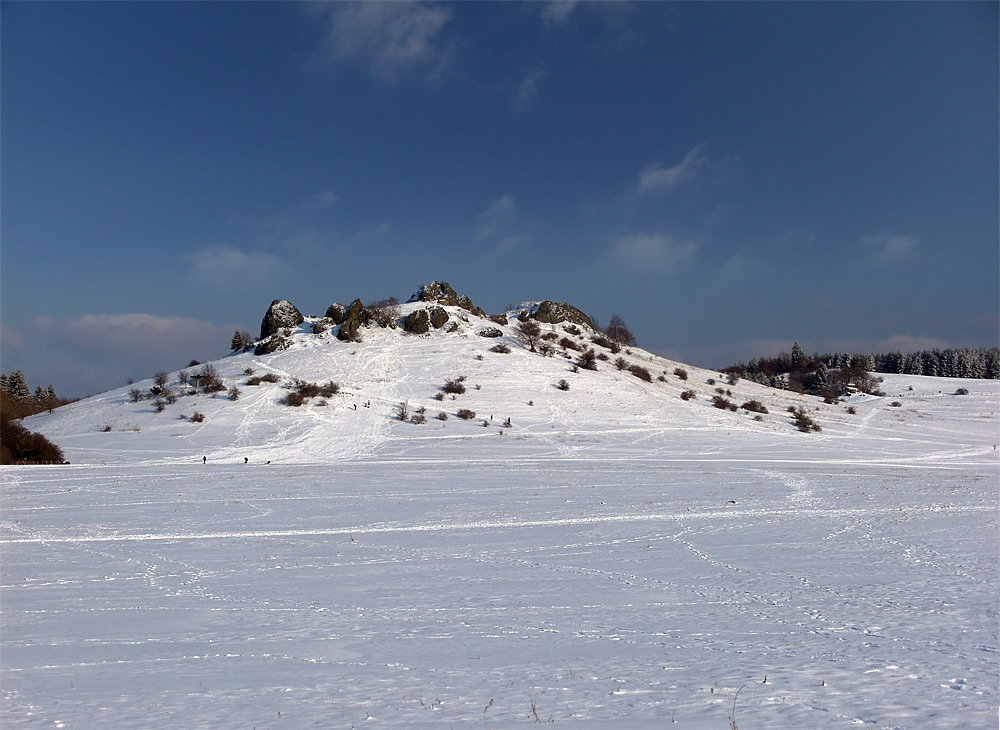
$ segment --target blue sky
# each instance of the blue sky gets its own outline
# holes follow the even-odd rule
[[[0,149],[0,367],[68,395],[84,395],[225,354],[234,328],[255,331],[272,298],[287,298],[305,313],[322,313],[331,302],[409,296],[421,283],[444,279],[490,313],[529,299],[567,300],[603,322],[621,314],[645,349],[713,368],[788,349],[797,339],[808,352],[998,345],[1000,282],[997,3],[265,3],[1,3]]]

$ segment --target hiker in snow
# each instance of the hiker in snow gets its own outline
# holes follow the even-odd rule
[[[203,456],[203,464],[207,463],[207,456]]]
[[[244,463],[247,464],[248,462],[248,457],[244,457]]]

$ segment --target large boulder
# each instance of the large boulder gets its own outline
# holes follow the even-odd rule
[[[405,331],[416,334],[423,334],[428,332],[432,326],[436,329],[441,328],[449,319],[448,312],[441,306],[432,305],[423,309],[414,310],[405,318],[403,327]]]
[[[335,326],[342,324],[345,318],[347,309],[342,304],[335,302],[328,308],[325,314],[325,317],[331,319]]]
[[[257,343],[254,352],[255,355],[260,356],[274,352],[288,349],[291,345],[291,341],[285,337],[278,333],[274,333],[267,338]]]
[[[260,339],[262,340],[285,328],[294,328],[304,321],[304,317],[296,307],[286,300],[275,299],[271,304],[262,321],[260,333]]]
[[[596,329],[590,317],[575,307],[563,302],[554,302],[545,299],[530,310],[525,310],[518,316],[522,321],[532,317],[539,322],[555,324],[566,321],[576,324],[584,325],[592,329]]]
[[[360,341],[360,330],[364,322],[366,310],[360,299],[355,299],[350,306],[344,313],[344,318],[337,335],[339,340],[353,342]]]
[[[412,312],[405,318],[403,329],[407,332],[415,334],[424,334],[428,332],[430,328],[430,319],[427,309],[419,309]]]

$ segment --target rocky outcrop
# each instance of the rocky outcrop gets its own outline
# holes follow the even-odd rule
[[[267,338],[258,342],[254,350],[255,355],[260,356],[274,352],[288,349],[291,345],[291,340],[278,333],[274,333]]]
[[[260,339],[262,340],[286,328],[294,328],[304,321],[304,317],[296,307],[286,300],[275,299],[271,304],[262,321],[260,333]]]
[[[323,317],[313,322],[312,327],[313,334],[321,334],[327,331],[336,325],[335,321],[329,317]]]
[[[523,310],[519,316],[522,321],[532,318],[540,322],[555,324],[566,321],[576,324],[584,325],[592,329],[596,329],[590,317],[575,307],[563,302],[555,302],[544,300],[532,308]]]
[[[474,305],[471,299],[465,295],[460,295],[446,282],[434,281],[421,287],[410,297],[409,302],[431,302],[449,306],[457,306],[477,315],[485,317],[485,312]]]
[[[328,308],[325,314],[325,317],[331,319],[335,326],[343,323],[346,315],[346,308],[342,304],[335,302]]]
[[[448,313],[442,306],[430,306],[426,308],[415,310],[406,317],[404,323],[404,330],[411,333],[418,334],[426,334],[432,326],[436,329],[441,328],[449,319]]]
[[[482,337],[490,338],[494,338],[503,336],[503,332],[497,328],[491,327],[487,327],[478,331],[476,334]]]
[[[350,306],[344,313],[344,318],[341,324],[337,336],[339,340],[353,342],[361,341],[360,330],[364,322],[365,314],[365,308],[360,299],[355,299]]]
[[[427,309],[419,309],[412,312],[405,318],[403,329],[407,332],[415,334],[424,334],[428,332],[430,328],[430,319]]]

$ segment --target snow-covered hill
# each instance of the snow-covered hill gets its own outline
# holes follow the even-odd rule
[[[597,443],[603,451],[655,454],[695,448],[700,440],[741,441],[769,451],[808,443],[808,449],[847,438],[863,446],[862,434],[927,433],[932,440],[935,424],[921,417],[923,397],[963,406],[954,393],[965,381],[918,379],[915,391],[905,378],[891,378],[885,386],[886,397],[857,396],[837,405],[744,381],[731,384],[721,374],[666,360],[634,347],[615,353],[591,342],[594,332],[567,324],[543,325],[543,334],[552,333],[555,353],[548,357],[532,352],[516,338],[516,318],[503,326],[458,307],[448,307],[450,326],[419,335],[373,326],[362,329],[363,342],[341,342],[332,330],[313,335],[310,317],[291,334],[289,349],[258,357],[248,351],[212,362],[226,386],[239,388],[239,400],[230,400],[226,390],[209,396],[179,382],[175,371],[168,386],[180,397],[159,413],[150,394],[151,378],[28,419],[24,424],[58,443],[72,463],[187,463],[207,457],[214,463],[318,463],[370,458],[448,459],[469,456],[469,441],[483,441],[485,452],[496,458],[549,454],[567,456],[584,453]],[[295,379],[322,384],[333,380],[341,389],[337,396],[312,398],[297,408],[283,403]],[[573,367],[580,352],[558,346],[563,338],[600,353],[596,371]],[[803,435],[792,423],[788,407],[804,408],[823,430]],[[758,400],[769,412],[719,409],[712,400],[719,397],[736,406]],[[425,408],[426,423],[399,422],[398,405],[405,401],[411,414]],[[615,365],[619,358],[650,373],[650,383]],[[453,397],[442,390],[446,381],[462,378],[467,392]],[[970,401],[978,402],[994,383],[973,383]],[[247,386],[250,376],[275,375],[278,382]],[[979,430],[974,423],[946,426],[974,437]],[[475,411],[476,417],[466,422],[455,416],[460,409]],[[424,303],[401,304],[401,319]],[[481,337],[480,331],[501,328],[502,338]],[[924,436],[898,436],[901,440],[928,444]],[[509,354],[492,351],[497,343],[509,346]],[[141,391],[144,399],[133,403],[131,390]],[[696,395],[686,401],[680,397],[686,390]],[[205,417],[198,423],[190,419],[196,412]],[[986,401],[982,417],[991,415]]]
[[[412,336],[398,329],[367,328],[359,344],[313,333],[309,319],[292,334],[290,348],[267,355],[236,354],[212,364],[241,397],[185,395],[158,413],[149,398],[133,403],[128,391],[154,386],[144,381],[31,418],[26,424],[61,445],[72,465],[1,468],[0,724],[4,728],[504,728],[544,722],[592,728],[995,728],[1000,692],[998,613],[1000,382],[885,376],[882,396],[856,396],[834,405],[656,358],[636,347],[620,356],[650,370],[650,383],[601,359],[597,371],[572,370],[572,359],[528,352],[508,324],[498,339],[477,334],[498,324],[458,308],[447,309],[455,327]],[[280,402],[294,379],[340,385],[339,394],[293,407]],[[823,430],[802,433],[793,426],[788,407],[805,408]],[[717,394],[738,406],[757,399],[768,413],[715,408]],[[424,424],[396,420],[394,408],[426,408]],[[446,381],[462,377],[466,392],[437,399]],[[248,368],[279,381],[246,386]],[[456,417],[462,407],[477,412],[469,422]]]

